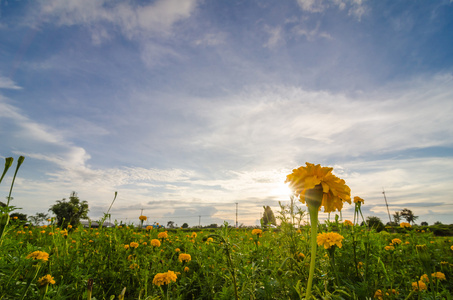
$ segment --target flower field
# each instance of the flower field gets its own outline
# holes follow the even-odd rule
[[[281,225],[276,229],[236,229],[225,225],[218,229],[180,229],[168,230],[149,227],[119,226],[112,228],[58,228],[52,221],[41,227],[29,227],[11,222],[0,246],[0,299],[236,299],[304,299],[310,264],[310,226],[295,227],[285,214],[281,213]],[[334,221],[318,225],[316,261],[317,265],[314,273],[312,297],[319,299],[452,299],[453,287],[453,243],[450,237],[436,237],[429,231],[423,232],[413,227],[395,227],[379,232],[364,226],[353,225],[351,221]]]

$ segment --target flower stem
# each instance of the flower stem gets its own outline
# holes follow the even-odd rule
[[[311,236],[310,240],[311,246],[311,257],[308,284],[307,282],[306,298],[307,300],[311,298],[311,291],[314,273],[316,260],[317,246],[316,240],[317,236],[318,216],[318,208],[311,205],[308,205],[309,212],[310,216],[311,228]]]

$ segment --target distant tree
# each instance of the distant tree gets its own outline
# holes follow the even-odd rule
[[[29,216],[28,218],[31,223],[36,226],[38,226],[43,222],[49,218],[48,214],[44,213],[37,213],[33,216]]]
[[[422,221],[420,225],[423,226],[428,226],[429,224],[427,222],[423,221],[423,223]]]
[[[410,209],[404,208],[401,212],[401,216],[409,223],[414,223],[419,217],[414,215],[412,211]]]
[[[214,223],[211,224],[206,226],[205,228],[218,228],[218,225]]]
[[[384,225],[380,218],[376,216],[369,216],[366,218],[366,222],[368,226],[368,227],[376,229],[376,231],[380,231],[384,229]]]
[[[56,217],[56,221],[58,226],[67,227],[67,225],[77,226],[80,222],[80,219],[88,219],[87,214],[89,210],[87,201],[80,201],[79,197],[78,197],[76,192],[72,192],[67,202],[65,198],[61,200],[57,200],[57,203],[51,206],[50,210]]]
[[[261,219],[261,223],[266,226],[271,225],[276,225],[276,220],[273,212],[270,206],[263,206],[264,210],[263,216]]]
[[[436,225],[442,225],[443,223],[439,221],[437,221],[433,224]]]
[[[174,228],[175,227],[174,224],[175,224],[174,221],[168,221],[167,224],[167,228]]]
[[[189,227],[188,223],[182,223],[184,224],[180,227],[184,228],[188,228]]]
[[[18,213],[13,213],[10,215],[10,219],[12,220],[16,220],[14,219],[25,222],[27,221],[27,216],[26,214]]]
[[[396,212],[393,214],[393,218],[395,223],[399,224],[401,221],[402,216],[400,212],[396,211],[398,212]]]

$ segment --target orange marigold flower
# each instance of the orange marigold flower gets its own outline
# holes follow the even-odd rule
[[[385,248],[383,248],[387,251],[394,250],[395,249],[394,246],[390,246],[392,245],[388,246],[385,246]]]
[[[151,230],[154,228],[151,226],[149,224],[146,228],[146,230]]]
[[[351,204],[350,189],[345,183],[345,181],[332,174],[333,168],[323,167],[319,165],[315,165],[307,162],[305,167],[301,167],[293,170],[293,172],[287,176],[285,183],[289,183],[290,187],[299,198],[302,203],[306,203],[305,194],[308,190],[315,188],[318,184],[322,186],[323,194],[321,206],[324,206],[324,212],[332,212],[336,210],[341,211],[344,202]]]
[[[38,278],[38,283],[41,285],[55,284],[56,283],[53,277],[49,274],[48,274],[44,276],[39,279]]]
[[[432,277],[435,278],[439,279],[440,280],[446,280],[446,277],[444,273],[440,272],[434,272],[436,273],[432,273]]]
[[[32,258],[33,260],[37,259],[45,261],[48,261],[49,255],[48,253],[41,251],[35,251],[31,253],[25,258],[29,259]]]
[[[427,286],[422,280],[418,280],[420,281],[414,282],[412,284],[412,289],[416,291],[418,291],[427,290]]]
[[[342,246],[342,241],[344,238],[343,236],[337,233],[333,232],[330,232],[326,233],[322,233],[318,234],[317,239],[317,244],[320,246],[324,246],[325,249],[328,249],[335,245],[339,247],[340,249]]]
[[[257,235],[259,237],[263,236],[262,235],[262,230],[260,229],[253,229],[252,231],[252,235]]]
[[[364,199],[361,198],[357,196],[355,196],[353,201],[355,202],[353,203],[359,203],[364,204]]]
[[[188,272],[189,271],[189,267],[186,266],[184,269],[184,272]]]
[[[143,215],[141,215],[140,217],[139,215],[139,220],[144,221],[148,220],[147,219],[147,217]]]
[[[131,248],[137,248],[139,245],[140,244],[136,242],[132,242],[129,244]]]
[[[345,220],[343,224],[346,226],[353,226],[353,223],[349,220]]]
[[[197,237],[197,233],[196,232],[192,232],[192,233],[191,237],[194,238],[196,238]]]
[[[176,247],[175,252],[180,252],[180,250],[181,249],[177,248]]]
[[[151,241],[151,245],[154,247],[160,247],[161,244],[159,240],[157,239],[152,239]]]
[[[165,230],[165,232],[161,232],[158,234],[158,238],[161,239],[168,238],[168,234]]]
[[[153,284],[159,286],[171,283],[172,281],[176,283],[177,275],[175,272],[168,270],[167,272],[163,273],[159,273],[154,276],[153,280]]]
[[[125,248],[126,250],[130,248],[131,247],[127,244],[125,244],[124,246],[124,250]]]
[[[184,262],[183,261],[189,262],[191,259],[191,255],[189,254],[181,253],[180,255],[179,253],[179,258],[178,258],[180,262]]]
[[[401,244],[402,242],[400,239],[396,238],[394,239],[392,239],[392,244]]]

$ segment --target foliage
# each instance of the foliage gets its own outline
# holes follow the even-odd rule
[[[80,219],[88,219],[87,214],[89,210],[87,201],[80,201],[79,197],[78,197],[76,192],[72,192],[67,202],[65,198],[61,200],[57,200],[57,203],[51,206],[50,210],[56,217],[56,221],[58,226],[66,227],[69,225],[76,226],[80,223]]]
[[[275,226],[276,224],[276,220],[273,212],[270,206],[263,206],[264,210],[263,217],[261,218],[261,222],[264,226],[273,225]]]
[[[401,212],[401,216],[409,223],[415,224],[414,223],[419,217],[414,215],[414,214],[410,209],[404,208]]]
[[[35,226],[39,226],[41,224],[46,220],[49,218],[48,214],[44,213],[37,213],[33,216],[29,216],[28,218],[31,223]]]
[[[384,225],[380,218],[376,216],[369,216],[366,218],[366,222],[368,226],[368,227],[372,228],[379,232],[380,230],[381,232],[384,228]]]

